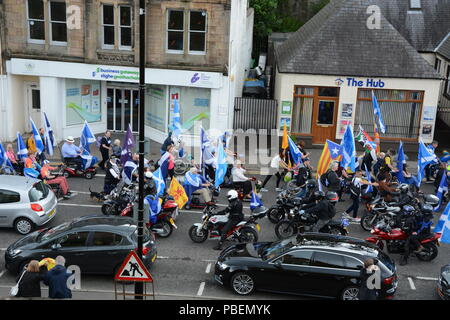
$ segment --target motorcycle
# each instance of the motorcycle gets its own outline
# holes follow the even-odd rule
[[[397,206],[390,206],[386,203],[382,197],[379,196],[371,202],[366,203],[366,211],[361,218],[360,224],[362,228],[366,231],[371,231],[377,223],[379,223],[383,219],[385,215],[392,217],[401,211],[401,208]]]
[[[137,188],[134,184],[126,185],[122,180],[111,192],[109,195],[105,196],[106,200],[104,201],[101,209],[103,214],[108,215],[119,215],[130,203],[133,204],[136,198]]]
[[[207,205],[203,200],[199,193],[194,191],[192,194],[190,204],[185,206],[186,211],[192,209],[190,208],[204,209]],[[209,188],[211,192],[212,197],[211,198],[211,202],[214,202],[214,197],[220,196],[219,195],[219,190],[217,190],[212,184]]]
[[[389,253],[403,253],[405,250],[405,246],[408,235],[402,230],[398,228],[393,229],[386,225],[380,225],[376,228],[371,231],[372,236],[365,239],[367,241],[377,245],[383,251],[386,242],[386,246]],[[424,248],[424,250],[415,254],[419,260],[424,261],[431,261],[437,257],[438,253],[439,239],[442,235],[439,233],[433,233],[428,237],[420,241],[420,243]]]
[[[149,222],[145,224],[149,230],[157,235],[162,238],[167,238],[172,234],[173,230],[177,228],[175,221],[179,214],[179,210],[178,205],[173,199],[174,198],[166,196],[161,200],[163,200],[161,212],[157,216],[157,221],[154,223]],[[136,198],[129,202],[125,208],[121,211],[120,215],[132,217],[135,204]]]
[[[277,197],[276,204],[270,207],[268,213],[268,217],[269,221],[275,224],[282,220],[286,218],[290,215],[292,210],[301,204],[303,198],[298,198],[293,196],[299,191],[291,191],[285,190],[281,192]]]
[[[192,241],[196,243],[202,243],[209,239],[219,239],[221,236],[220,231],[228,221],[228,215],[215,215],[216,206],[209,206],[204,209],[202,219],[202,223],[197,223],[191,226],[189,230],[189,235]],[[226,235],[226,240],[237,241],[241,243],[254,242],[258,242],[258,232],[260,232],[260,226],[256,221],[264,217],[267,213],[267,209],[263,206],[252,211],[251,217],[246,221],[242,221],[232,228]]]
[[[311,230],[318,220],[317,216],[313,214],[304,212],[297,209],[296,208],[294,216],[290,220],[286,219],[279,221],[275,227],[275,231],[276,235],[280,240],[288,238],[297,234],[307,232]],[[344,236],[348,235],[348,231],[349,221],[348,219],[343,218],[339,220],[330,220],[324,227],[319,230],[320,233],[325,233]]]

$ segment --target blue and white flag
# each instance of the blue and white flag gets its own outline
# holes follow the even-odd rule
[[[35,179],[39,178],[40,173],[38,172],[40,171],[38,171],[33,168],[24,168],[24,176],[26,177],[35,178]]]
[[[328,148],[332,159],[335,160],[340,156],[343,154],[343,149],[342,145],[339,145],[334,142],[327,139]]]
[[[224,147],[221,141],[219,141],[218,146],[217,162],[215,178],[215,187],[218,189],[223,182],[227,171],[228,165],[226,158],[227,158],[226,154],[224,150]]]
[[[164,195],[165,191],[165,180],[163,177],[161,170],[161,168],[158,168],[157,170],[153,172],[153,179],[156,185],[157,191],[157,195],[160,196]]]
[[[397,168],[398,170],[397,177],[398,181],[401,183],[405,183],[405,180],[403,172],[404,166],[404,165],[406,162],[403,148],[403,144],[401,140],[400,143],[398,150],[397,164]]]
[[[137,170],[138,166],[134,161],[127,161],[123,167],[122,176],[123,181],[128,185],[132,183],[133,177],[134,172]]]
[[[203,128],[201,128],[200,137],[200,168],[203,169],[206,163],[212,161],[214,157],[211,152],[210,149],[210,145],[211,145],[210,141],[207,136],[206,133]]]
[[[8,168],[14,172],[14,167],[13,167],[11,162],[7,156],[6,152],[1,143],[0,144],[0,168]]]
[[[183,184],[183,187],[189,200],[188,200],[187,204],[189,204],[191,200],[192,193],[201,188],[202,188],[202,179],[200,175],[195,173],[187,172],[185,175],[185,180]]]
[[[84,150],[83,151],[81,155],[82,161],[82,169],[85,170],[94,166],[98,161],[97,157],[91,155],[88,151]]]
[[[182,132],[181,121],[180,110],[179,103],[177,99],[174,99],[174,107],[172,119],[172,123],[173,131],[172,136],[175,138],[173,139],[178,139]]]
[[[51,156],[54,154],[54,149],[57,145],[56,141],[54,137],[53,130],[47,117],[46,113],[44,111],[44,123],[45,133],[44,138],[45,136],[45,146],[47,154]]]
[[[161,157],[158,162],[159,168],[162,174],[164,181],[166,181],[168,174],[168,169],[170,154],[169,152],[165,152]]]
[[[430,151],[425,145],[421,139],[419,142],[418,163],[418,172],[417,176],[418,182],[418,186],[419,188],[422,181],[425,168],[427,165],[435,161],[437,157],[434,153],[430,152]]]
[[[437,224],[433,232],[436,233],[440,233],[442,234],[440,240],[440,242],[446,243],[450,244],[450,203],[448,203]]]
[[[85,121],[82,130],[80,138],[80,148],[82,148],[89,153],[90,153],[90,144],[96,142],[96,139],[94,135],[90,129],[86,120]]]
[[[25,161],[25,160],[28,156],[28,150],[26,146],[20,133],[18,131],[17,133],[17,156],[20,161]]]
[[[288,142],[290,153],[294,162],[295,166],[296,165],[300,163],[303,163],[302,158],[302,153],[297,146],[288,135]]]
[[[439,202],[437,206],[434,209],[435,212],[439,211],[442,204],[443,197],[446,192],[448,192],[448,180],[447,173],[446,170],[442,176],[438,189],[437,194],[438,199],[439,197]]]
[[[324,192],[323,185],[322,185],[320,177],[321,177],[319,174],[318,179],[318,183],[319,191],[320,191]]]
[[[135,145],[135,141],[130,124],[129,123],[128,127],[123,145],[120,160],[122,165],[123,165],[128,161],[132,160],[132,149],[133,149]]]
[[[157,222],[157,216],[161,211],[162,208],[158,197],[153,195],[149,195],[144,198],[144,201],[149,204],[149,221],[153,224]]]
[[[380,129],[383,134],[386,132],[386,128],[384,124],[382,116],[380,107],[374,92],[372,89],[372,104],[373,104],[375,123],[376,121],[376,117],[378,116],[379,125]]]
[[[368,182],[372,182],[371,175],[367,168],[367,167],[365,168],[366,172],[366,177]],[[366,189],[365,193],[369,193],[373,191],[373,186],[369,184]]]
[[[42,139],[34,122],[30,117],[30,119],[31,125],[34,139],[35,141],[36,148],[38,152],[38,154],[41,154],[43,151],[44,153],[44,145]]]
[[[263,205],[262,201],[261,200],[256,194],[254,191],[252,191],[251,196],[250,209],[253,210],[259,207],[262,207]]]
[[[349,168],[352,172],[356,172],[356,152],[355,141],[352,127],[353,126],[349,125],[347,127],[341,144],[343,148],[342,155],[343,155],[342,160],[342,166],[345,170]]]

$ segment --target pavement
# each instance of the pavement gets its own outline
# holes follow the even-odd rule
[[[235,296],[228,288],[221,287],[213,280],[214,264],[218,256],[218,252],[212,249],[217,241],[207,241],[202,244],[193,243],[188,236],[188,230],[190,226],[201,221],[201,211],[192,210],[188,211],[183,210],[177,219],[176,223],[178,227],[168,239],[157,238],[158,257],[150,272],[154,279],[156,300],[217,300],[306,300],[300,297],[258,292],[248,297]],[[399,285],[395,300],[434,300],[438,299],[435,289],[437,279],[441,266],[450,263],[450,245],[442,244],[437,258],[430,262],[422,262],[413,257],[406,266],[398,266]],[[69,178],[69,185],[72,190],[79,193],[74,197],[68,200],[59,201],[55,218],[50,222],[49,226],[55,226],[80,216],[97,214],[101,214],[101,203],[91,200],[87,191],[90,186],[93,190],[100,191],[103,186],[104,173],[100,170],[93,180],[87,180],[83,178]],[[73,299],[88,300],[107,300],[114,299],[114,284],[112,276],[81,276],[81,290],[73,290]],[[8,298],[9,290],[15,283],[15,276],[4,270],[4,251],[12,243],[22,237],[11,229],[0,229],[0,298]],[[274,225],[265,218],[260,220],[261,230],[258,241],[272,241],[277,240],[274,230]],[[274,203],[277,193],[273,191],[276,187],[274,178],[265,187],[271,191],[263,194],[263,201],[265,206],[269,207]],[[371,235],[362,229],[359,224],[351,224],[349,228],[351,236],[363,239]],[[337,210],[338,214],[342,212],[350,205],[348,194],[345,202],[337,203]],[[220,205],[225,206],[227,189],[223,189],[218,200]],[[432,185],[423,184],[423,192],[432,193]],[[244,214],[250,214],[249,203],[244,203]],[[400,255],[391,255],[398,265]],[[47,288],[43,286],[42,295],[47,296]],[[439,218],[440,214],[435,214],[435,223]],[[133,288],[128,286],[127,290],[132,292]],[[149,284],[147,289],[152,291]]]

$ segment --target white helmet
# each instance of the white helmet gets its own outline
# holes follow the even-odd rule
[[[232,199],[236,199],[238,198],[238,194],[236,190],[231,190],[227,193],[227,197],[229,201],[234,200]]]
[[[153,176],[152,172],[148,171],[146,172],[145,173],[145,177],[149,179],[153,178]]]

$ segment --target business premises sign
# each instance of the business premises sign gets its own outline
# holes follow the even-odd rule
[[[124,69],[120,69],[108,67],[97,67],[95,71],[92,72],[92,77],[95,79],[110,81],[139,81],[139,72],[134,70]]]
[[[386,83],[379,79],[368,78],[364,80],[359,80],[355,78],[351,77],[348,77],[344,79],[343,78],[339,78],[335,80],[336,85],[340,86],[345,85],[349,87],[356,87],[375,88],[384,88]]]

